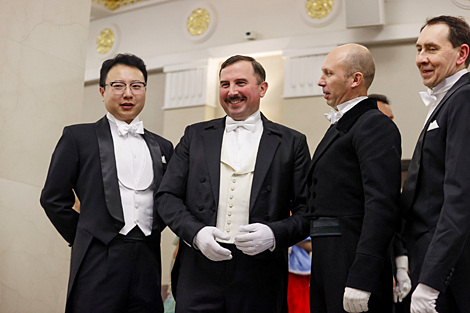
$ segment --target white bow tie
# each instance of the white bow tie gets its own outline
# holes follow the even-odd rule
[[[138,134],[144,134],[143,122],[141,121],[131,125],[127,124],[118,126],[118,132],[119,136],[124,136],[128,133],[134,136],[138,136]]]
[[[228,132],[236,130],[238,127],[242,127],[252,132],[254,132],[255,128],[255,121],[236,121],[231,119],[227,119],[226,122],[226,131]]]
[[[335,111],[333,108],[330,113],[326,113],[324,114],[327,119],[333,124],[337,123],[339,120],[343,115],[344,114],[340,111]]]
[[[429,105],[434,103],[437,101],[437,97],[430,88],[428,91],[423,91],[419,92],[420,96],[421,96],[422,100],[426,106],[430,106]]]

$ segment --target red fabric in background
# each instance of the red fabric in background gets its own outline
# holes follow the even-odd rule
[[[300,275],[292,273],[289,273],[288,280],[288,308],[289,313],[306,313],[310,312],[309,297],[310,274],[308,275]]]

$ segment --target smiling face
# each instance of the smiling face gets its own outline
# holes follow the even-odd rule
[[[145,82],[144,76],[138,68],[120,64],[118,64],[110,69],[106,78],[106,84],[114,82],[122,82],[127,84],[124,93],[120,94],[115,94],[111,86],[110,85],[106,85],[105,88],[100,87],[100,92],[106,108],[108,112],[112,114],[115,118],[128,123],[131,123],[134,118],[142,111],[145,103],[145,95],[146,91],[138,95],[133,94],[129,87],[129,84],[135,82]]]
[[[454,48],[449,40],[449,27],[443,23],[428,25],[423,29],[416,43],[417,52],[416,59],[416,64],[419,69],[424,85],[431,89],[435,87],[446,78],[451,76],[460,70],[465,68],[464,61],[461,54],[461,46]]]
[[[253,67],[251,63],[247,61],[239,61],[226,67],[221,70],[220,75],[219,95],[220,103],[226,114],[235,120],[244,120],[258,110],[260,105],[260,100],[266,93],[268,86],[267,82],[262,82],[258,84],[258,78],[254,73]]]

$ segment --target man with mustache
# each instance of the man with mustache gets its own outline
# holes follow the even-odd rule
[[[470,166],[468,165],[470,152],[470,79],[467,69],[469,63],[470,27],[464,19],[445,15],[429,19],[423,27],[416,43],[416,63],[427,91],[420,93],[429,110],[415,149],[404,185],[401,200],[406,220],[406,244],[409,256],[411,276],[414,290],[412,296],[411,313],[421,312],[458,313],[470,312],[470,242],[468,238],[470,231]]]
[[[252,57],[236,55],[229,58],[221,65],[219,91],[220,103],[226,113],[226,117],[188,126],[175,151],[157,195],[157,203],[162,220],[181,238],[180,247],[172,273],[172,286],[176,301],[176,312],[245,312],[287,312],[288,247],[304,239],[308,226],[300,214],[305,212],[307,192],[305,178],[310,159],[306,138],[303,134],[268,120],[260,111],[260,99],[264,97],[268,88],[263,67]]]
[[[322,67],[322,74],[318,83],[322,88],[327,104],[333,108],[327,115],[331,125],[314,153],[308,179],[310,194],[308,205],[311,219],[310,234],[312,245],[312,260],[310,294],[311,313],[369,312],[378,313],[392,312],[392,272],[388,249],[398,223],[399,211],[398,206],[401,178],[401,141],[399,132],[393,121],[378,110],[377,101],[366,96],[375,74],[375,65],[371,54],[366,47],[356,44],[348,44],[336,48],[327,55]]]
[[[165,227],[156,210],[154,196],[173,152],[173,146],[169,141],[144,129],[139,117],[145,103],[146,94],[147,70],[143,60],[132,54],[118,54],[114,58],[104,61],[100,73],[100,92],[108,114],[95,123],[66,126],[53,154],[46,182],[41,195],[41,203],[50,220],[72,248],[70,273],[67,297],[66,312],[89,313],[117,312],[128,313],[134,312],[153,313],[163,312],[163,304],[160,296],[161,286],[160,233]],[[75,202],[75,194],[81,203],[79,213],[72,208]]]

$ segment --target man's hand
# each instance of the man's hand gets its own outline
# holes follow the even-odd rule
[[[400,302],[407,296],[411,289],[411,280],[408,274],[408,259],[407,255],[397,256],[396,261],[397,270],[396,279],[396,286],[393,293],[394,301],[395,303]]]
[[[238,230],[241,232],[248,232],[247,234],[239,235],[234,238],[235,246],[244,253],[248,255],[253,256],[273,247],[274,247],[274,234],[269,226],[259,223],[255,223],[247,225],[243,226],[239,226]]]
[[[440,292],[424,284],[419,283],[412,295],[411,302],[411,313],[438,313],[435,308],[436,301]]]
[[[343,300],[343,306],[344,310],[351,313],[364,312],[368,311],[368,303],[371,293],[364,291],[348,287],[346,287],[345,290]]]
[[[219,243],[216,242],[215,237],[224,240],[229,240],[230,236],[224,233],[220,230],[215,227],[211,226],[206,226],[201,229],[196,235],[193,242],[195,247],[201,251],[207,258],[213,261],[221,261],[228,260],[232,259],[231,251],[222,247]]]

